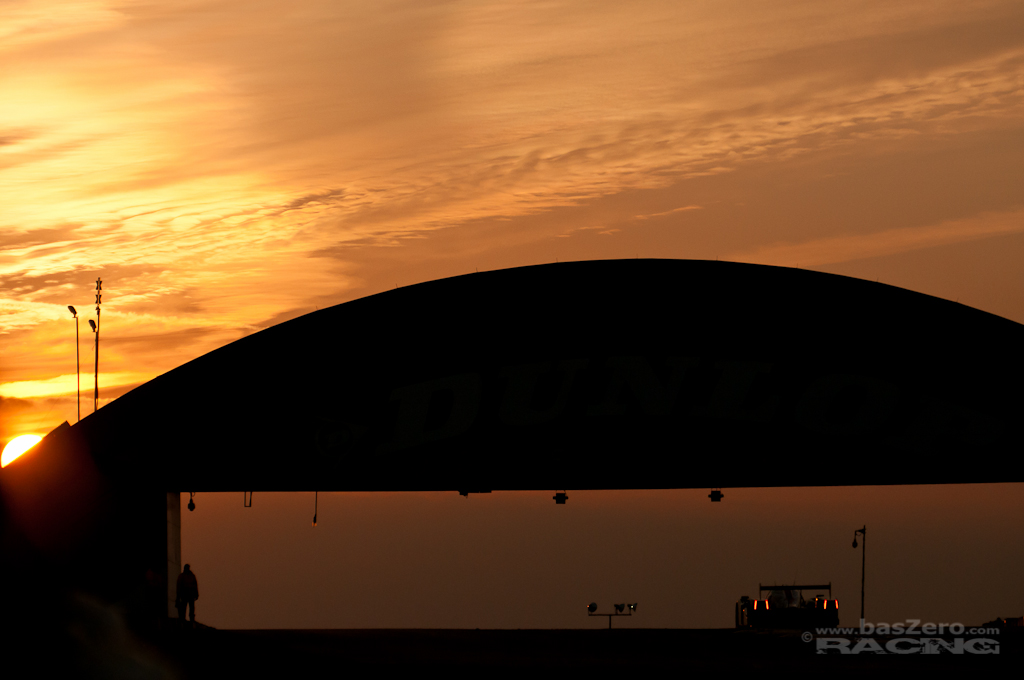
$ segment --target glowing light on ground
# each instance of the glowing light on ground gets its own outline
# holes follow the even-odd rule
[[[5,467],[41,441],[42,437],[38,435],[30,434],[16,437],[8,442],[0,456],[0,467]]]

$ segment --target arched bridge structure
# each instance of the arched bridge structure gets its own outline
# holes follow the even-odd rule
[[[126,394],[72,428],[105,474],[173,491],[426,490],[657,488],[888,484],[1021,481],[1021,473],[1007,462],[1018,455],[1022,402],[1024,326],[957,303],[874,282],[803,270],[726,262],[640,259],[552,264],[466,275],[401,288],[318,311],[248,336],[177,368]]]

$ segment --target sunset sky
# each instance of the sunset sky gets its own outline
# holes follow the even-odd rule
[[[46,432],[75,415],[75,328],[67,304],[80,312],[84,414],[91,412],[93,287],[102,276],[101,405],[164,372],[240,337],[320,308],[399,286],[475,271],[568,260],[633,257],[718,259],[800,267],[879,281],[950,299],[1024,323],[1024,4],[1010,0],[834,1],[454,2],[194,0],[159,3],[92,0],[10,0],[0,5],[0,447],[15,435]],[[692,500],[697,523],[712,509],[702,493],[593,496],[593,521],[613,506],[671,533],[664,505]],[[335,502],[365,514],[391,501],[393,517],[445,518],[468,501],[356,496]],[[241,521],[228,511],[233,496],[209,504],[205,520],[186,517],[186,558]],[[975,507],[975,529],[1015,516],[1008,530],[1018,542],[1024,528],[1022,488],[1012,485]],[[782,507],[780,517],[803,517],[819,504],[821,492],[749,492],[753,508]],[[868,521],[852,510],[865,490],[839,490],[848,503],[835,538],[846,560],[853,529]],[[544,494],[469,500],[508,523],[525,497],[550,512]],[[943,521],[922,510],[906,535],[942,537]],[[920,505],[968,502],[967,488],[913,496]],[[1024,615],[1024,589],[1016,585],[1013,607],[990,615]],[[279,615],[259,625],[312,625],[312,620]],[[208,564],[193,563],[201,581],[220,557],[202,552]],[[282,511],[306,498],[267,499]],[[792,568],[780,567],[759,578],[792,577]],[[252,624],[224,612],[224,626]]]

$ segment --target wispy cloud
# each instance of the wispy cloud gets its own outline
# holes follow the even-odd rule
[[[1024,232],[1024,210],[1010,212],[982,214],[974,217],[943,222],[933,225],[888,230],[880,232],[815,239],[800,243],[778,243],[726,255],[724,259],[736,261],[796,267],[811,267],[860,259],[890,255],[903,252],[1008,234]]]
[[[670,210],[661,212],[637,215],[633,219],[640,220],[646,220],[654,218],[661,217],[681,212],[703,209],[703,206],[695,205],[690,205],[688,206],[680,207]]]
[[[67,374],[40,380],[14,381],[0,384],[0,397],[8,398],[23,399],[69,395],[75,394],[78,388],[78,377],[74,374]],[[132,372],[100,373],[98,383],[100,388],[120,387],[142,383],[156,376],[151,374]],[[84,394],[89,392],[93,382],[87,373],[82,385]]]

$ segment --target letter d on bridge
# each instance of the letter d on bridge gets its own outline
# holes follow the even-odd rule
[[[479,411],[481,399],[481,382],[479,374],[469,373],[450,376],[395,389],[391,396],[391,403],[398,402],[398,412],[392,438],[380,449],[384,451],[394,451],[457,436],[465,432],[473,425]]]

